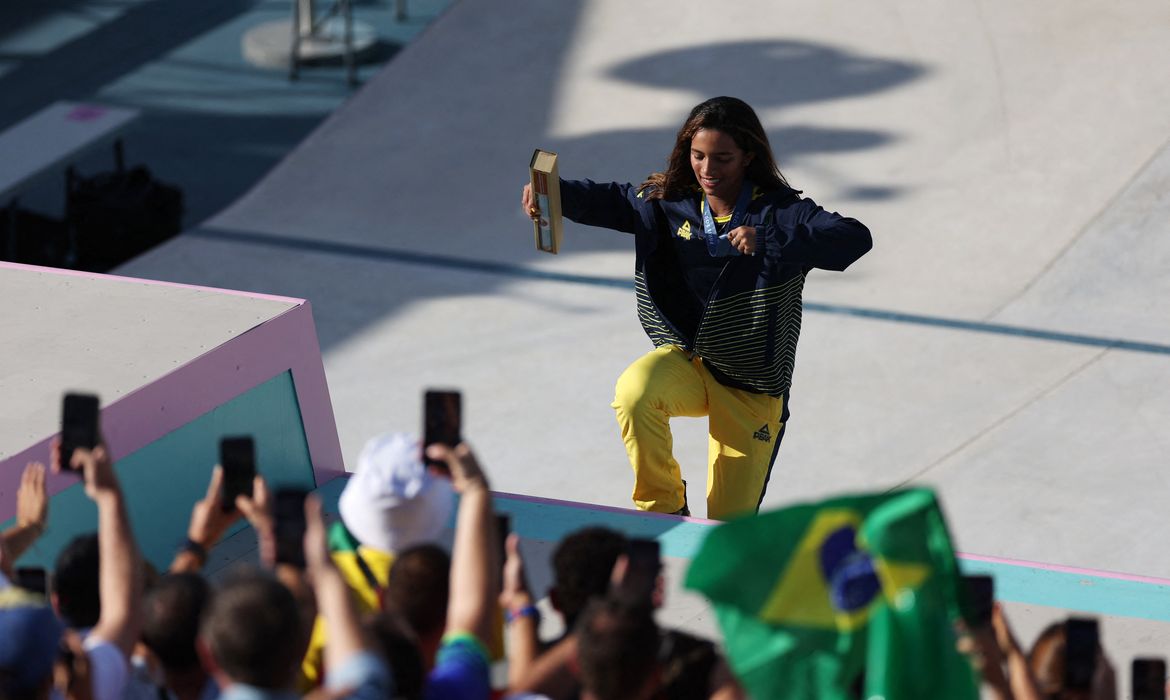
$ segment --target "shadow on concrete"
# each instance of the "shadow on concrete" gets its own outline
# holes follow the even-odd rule
[[[192,235],[201,238],[269,248],[275,254],[295,253],[304,257],[275,284],[258,290],[254,280],[215,280],[212,285],[250,284],[258,291],[311,298],[317,311],[319,339],[326,352],[377,321],[381,321],[416,302],[455,294],[500,294],[500,288],[521,279],[541,278],[530,268],[549,261],[529,246],[476,251],[476,257],[449,247],[452,243],[420,241],[413,233],[419,227],[399,205],[401,198],[415,199],[409,192],[377,201],[305,201],[283,189],[302,180],[292,168],[318,164],[314,177],[318,183],[332,170],[338,180],[330,186],[338,194],[345,192],[343,164],[360,162],[365,143],[339,143],[328,134],[357,133],[361,127],[351,121],[379,119],[367,92],[363,112],[349,115],[345,106],[315,137],[330,143],[330,151],[314,150],[285,162],[278,182],[262,181],[230,218],[233,225],[206,224]],[[825,100],[855,97],[893,88],[924,75],[925,68],[904,62],[869,58],[809,43],[779,41],[713,45],[696,51],[702,59],[688,58],[690,52],[668,52],[618,66],[613,73],[651,86],[693,89],[698,102],[720,85],[742,95],[761,112]],[[665,162],[677,133],[673,128],[610,130],[570,139],[551,139],[548,147],[558,151],[573,168],[562,171],[564,177],[637,182]],[[895,134],[866,128],[838,128],[798,124],[770,130],[770,136],[781,163],[833,153],[879,148],[895,140]],[[575,237],[562,257],[633,249],[629,235],[608,231],[595,231]],[[768,85],[748,79],[723,82],[687,61],[713,66],[750,65],[770,76]],[[869,200],[896,198],[898,190],[881,185],[844,180],[838,192],[822,194],[830,200],[846,195]],[[418,284],[395,284],[391,295],[383,287],[359,285],[371,266],[384,266],[395,279],[418,278]],[[630,277],[566,275],[563,282],[588,287],[631,288]],[[489,182],[486,193],[474,193],[494,209],[510,206],[516,184],[508,180],[497,193]],[[305,206],[304,217],[312,223],[290,222],[287,236],[270,232],[282,228],[266,218],[276,205],[284,208],[283,217]],[[645,162],[644,171],[615,172],[611,162],[616,154],[629,164],[650,151],[660,153],[658,162]],[[335,265],[352,271],[328,286],[318,282]],[[389,98],[388,85],[369,86]],[[474,211],[478,200],[460,205]],[[362,230],[380,220],[379,230]],[[559,313],[574,313],[574,309],[557,307]],[[408,209],[429,209],[418,202]],[[675,76],[693,76],[690,83]],[[355,207],[378,209],[354,212]]]
[[[0,77],[0,95],[6,96],[0,104],[0,127],[10,125],[50,103],[64,99],[86,99],[107,85],[147,63],[157,59],[183,44],[251,9],[255,0],[154,0],[130,4],[123,14],[97,25],[90,31],[55,49],[24,61]],[[79,12],[92,3],[59,1],[48,3],[3,3],[4,9],[0,16],[0,25],[12,33],[14,26],[25,26],[48,14],[60,11]]]
[[[190,226],[227,207],[257,182],[310,132],[350,91],[339,77],[341,61],[320,63],[329,71],[304,71],[295,86],[279,71],[242,70],[235,55],[226,58],[219,43],[175,56],[174,51],[256,9],[255,0],[48,0],[34,3],[0,3],[0,59],[13,63],[0,77],[0,130],[59,100],[96,100],[138,108],[142,112],[125,139],[129,163],[147,165],[158,178],[182,188],[186,198],[185,225]],[[59,218],[63,212],[62,184],[56,178],[25,189],[22,200],[35,211]],[[400,43],[383,39],[361,56],[359,66],[388,62],[402,48]],[[84,175],[111,170],[113,161],[105,149],[72,161]],[[46,50],[25,49],[24,30],[34,33]],[[147,66],[162,68],[147,79],[125,80]],[[4,50],[6,38],[14,42],[15,50]]]
[[[725,42],[687,49],[668,51],[621,64],[609,72],[613,77],[640,85],[691,91],[699,95],[751,95],[749,102],[758,110],[793,106],[834,99],[858,97],[890,89],[920,77],[926,72],[923,66],[909,62],[866,56],[827,45],[791,40],[757,40],[741,42]],[[728,66],[741,67],[735,70],[726,70]]]
[[[866,56],[830,46],[797,41],[778,40],[712,44],[692,49],[663,52],[618,65],[608,72],[617,79],[655,89],[665,88],[692,92],[696,103],[715,95],[732,95],[748,101],[764,120],[786,109],[824,101],[858,98],[899,87],[925,76],[929,69],[917,63]],[[562,177],[640,182],[647,174],[664,166],[677,134],[674,128],[608,131],[571,139],[550,139],[547,148],[558,151],[574,169],[562,169]],[[824,154],[847,153],[883,147],[899,138],[895,133],[860,127],[844,128],[810,124],[793,124],[769,129],[768,134],[780,168]],[[850,174],[831,172],[837,191],[807,193],[815,199],[823,196],[828,204],[847,198],[866,201],[886,200],[899,196],[900,190],[884,183],[856,183]],[[645,153],[653,143],[661,155],[638,172],[614,172],[608,163],[614,154]],[[575,236],[571,252],[594,252],[625,247],[624,236]],[[540,254],[526,249],[523,261],[540,261]],[[621,105],[599,105],[599,109],[621,109]],[[728,71],[726,66],[743,66],[744,70]]]
[[[144,111],[135,123],[132,135],[124,141],[127,166],[145,165],[158,180],[181,187],[184,197],[183,226],[187,228],[227,206],[266,174],[287,150],[288,144],[299,142],[320,123],[320,114],[282,116],[191,112],[154,109]],[[64,181],[54,179],[29,189],[21,198],[34,210],[58,216],[64,201]],[[87,177],[111,171],[115,163],[110,149],[99,149],[72,162],[78,173]]]
[[[288,144],[299,142],[320,123],[320,115],[245,115],[153,110],[147,110],[135,126],[133,139],[128,142],[127,157],[136,162],[145,162],[161,180],[185,184],[186,210],[185,220],[189,226],[224,208],[266,174],[286,150]]]
[[[5,42],[38,25],[50,17],[69,17],[100,24],[104,19],[95,9],[108,11],[112,9],[124,9],[141,3],[142,0],[105,1],[97,2],[90,0],[41,0],[37,2],[12,2],[0,3],[0,44]]]

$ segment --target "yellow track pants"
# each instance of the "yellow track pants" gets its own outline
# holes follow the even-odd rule
[[[669,418],[709,416],[709,436],[707,490],[707,518],[722,519],[757,511],[784,429],[784,399],[731,388],[720,384],[703,365],[700,357],[690,358],[677,346],[662,346],[639,358],[624,371],[617,381],[613,406],[635,477],[632,498],[639,509],[660,512],[676,512],[684,506],[685,491],[679,464],[674,455]]]

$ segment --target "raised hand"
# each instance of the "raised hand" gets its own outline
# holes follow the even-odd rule
[[[42,463],[32,462],[26,465],[17,494],[16,521],[18,526],[35,528],[38,532],[43,532],[47,524],[48,510],[48,500],[45,483],[46,469]]]
[[[457,493],[463,493],[470,488],[487,488],[487,479],[470,448],[465,442],[453,448],[437,443],[427,447],[427,457],[447,463],[453,488]]]

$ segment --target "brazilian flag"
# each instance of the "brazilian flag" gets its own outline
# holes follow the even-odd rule
[[[804,504],[728,522],[711,530],[689,568],[684,586],[702,593],[712,602],[722,629],[730,663],[752,696],[760,700],[855,700],[978,699],[978,687],[971,663],[956,649],[955,623],[960,619],[960,577],[943,514],[933,493],[922,488],[882,494],[842,497],[815,504]]]

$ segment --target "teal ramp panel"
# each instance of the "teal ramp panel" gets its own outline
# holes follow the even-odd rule
[[[1008,602],[1049,606],[1088,613],[1170,622],[1170,584],[1099,572],[1062,570],[1058,567],[1020,562],[990,561],[960,555],[960,568],[966,574],[986,574],[994,576],[997,599]],[[601,525],[623,532],[629,536],[655,538],[660,542],[663,556],[691,560],[698,551],[704,539],[717,524],[689,521],[647,513],[505,494],[496,494],[496,510],[512,515],[512,529],[523,537],[548,542],[557,542],[570,533],[588,526]]]
[[[272,489],[290,485],[311,490],[315,485],[311,462],[291,372],[284,372],[121,459],[115,467],[126,498],[133,532],[145,557],[160,571],[168,567],[178,545],[184,540],[193,504],[205,496],[213,466],[217,463],[219,438],[228,435],[252,435],[256,443],[257,467]],[[56,495],[51,499],[48,530],[16,564],[20,566],[42,566],[51,570],[58,551],[76,535],[97,531],[97,507],[85,494],[80,482]],[[230,528],[229,534],[245,527],[242,521]],[[14,524],[11,519],[0,527],[6,528]]]
[[[1002,600],[1089,612],[1102,615],[1121,616],[1165,622],[1170,620],[1170,586],[1125,576],[1096,575],[1092,572],[1078,572],[1062,571],[1042,565],[1033,566],[974,560],[961,560],[960,565],[964,574],[983,574],[994,576],[996,596]]]

